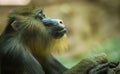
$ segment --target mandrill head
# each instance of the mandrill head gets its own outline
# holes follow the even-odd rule
[[[58,19],[54,19],[46,17],[42,10],[37,7],[33,6],[25,6],[23,7],[19,7],[13,10],[9,13],[8,24],[6,28],[4,33],[3,33],[4,35],[9,33],[10,34],[14,35],[15,37],[19,38],[19,41],[24,43],[27,47],[28,48],[29,48],[32,53],[36,55],[43,56],[48,54],[51,53],[51,50],[56,51],[62,51],[66,49],[67,47],[66,29],[66,28],[62,20]]]

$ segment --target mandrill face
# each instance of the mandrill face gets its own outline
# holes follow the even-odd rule
[[[66,29],[64,24],[62,20],[58,19],[54,19],[45,17],[45,15],[41,12],[43,11],[39,12],[36,16],[37,19],[41,20],[44,25],[47,29],[48,30],[48,34],[50,34],[53,38],[58,39],[62,37],[63,37],[67,30]]]

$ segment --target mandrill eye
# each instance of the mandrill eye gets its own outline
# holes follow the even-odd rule
[[[44,15],[42,10],[40,11],[36,14],[35,18],[38,19],[43,20],[41,19],[45,18],[45,15]]]

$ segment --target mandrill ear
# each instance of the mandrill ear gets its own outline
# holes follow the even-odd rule
[[[14,31],[11,25],[14,21],[16,19],[12,18],[8,18],[6,27],[3,32],[2,35],[8,34]]]
[[[18,29],[17,21],[16,20],[14,21],[10,24],[12,29],[14,30],[12,31],[17,31]]]
[[[16,27],[15,24],[16,24],[16,20],[13,18],[9,18],[5,29],[4,28],[4,33],[3,31],[2,35],[7,34],[14,32],[15,32],[16,28],[15,30]]]
[[[10,28],[11,32],[14,32],[18,30],[19,26],[19,24],[16,19],[10,18],[8,20],[9,30]]]

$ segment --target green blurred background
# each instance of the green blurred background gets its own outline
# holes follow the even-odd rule
[[[111,61],[120,61],[120,0],[30,0],[32,1],[28,4],[33,4],[38,6],[43,9],[46,16],[54,18],[58,18],[63,20],[68,30],[68,34],[67,32],[68,38],[68,50],[67,50],[59,55],[54,53],[53,53],[65,66],[70,68],[71,67],[78,63],[81,59],[89,57],[94,56],[101,53],[105,53],[108,55],[108,59]],[[10,10],[17,6],[4,6],[0,5],[0,33],[1,33],[6,25],[6,18],[9,11]]]

